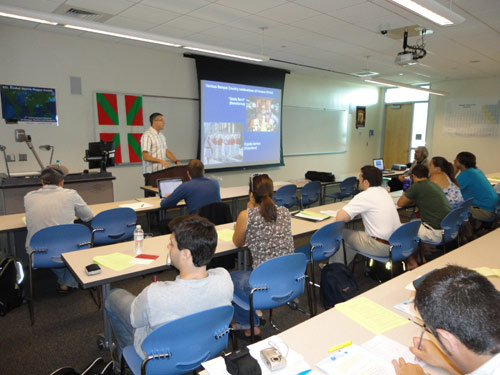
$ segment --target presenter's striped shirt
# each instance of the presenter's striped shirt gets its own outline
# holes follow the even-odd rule
[[[149,155],[155,158],[163,160],[167,160],[166,157],[167,144],[164,135],[158,132],[151,126],[147,131],[144,132],[141,138],[141,143],[142,151],[147,151]],[[164,169],[161,163],[154,163],[143,160],[142,163],[142,168],[143,174],[147,174],[155,172]]]

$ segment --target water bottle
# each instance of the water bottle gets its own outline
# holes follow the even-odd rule
[[[134,249],[135,255],[138,255],[143,253],[144,232],[140,225],[136,225],[136,227],[134,231]]]

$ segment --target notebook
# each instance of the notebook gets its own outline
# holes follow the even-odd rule
[[[392,171],[388,169],[384,169],[384,163],[383,159],[373,159],[373,165],[378,169],[382,171],[382,173],[388,173]]]
[[[170,194],[179,186],[183,183],[183,182],[182,178],[174,177],[176,178],[172,178],[158,179],[157,184],[158,182],[158,186],[160,197],[163,198]]]

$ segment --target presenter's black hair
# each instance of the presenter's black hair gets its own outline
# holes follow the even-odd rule
[[[411,173],[414,175],[418,178],[428,178],[429,174],[429,168],[421,164],[419,164],[414,167],[413,168]]]
[[[370,187],[381,186],[382,184],[382,172],[377,168],[371,165],[367,165],[361,168],[361,174],[363,179],[368,181],[370,185]]]
[[[470,350],[481,355],[494,355],[500,353],[500,293],[487,278],[472,270],[454,265],[450,265],[444,268],[434,271],[428,275],[416,290],[415,305],[426,325],[439,341],[439,336],[436,330],[440,329],[450,332]]]
[[[463,165],[466,169],[472,168],[476,168],[476,159],[475,155],[469,152],[460,152],[456,157],[459,163]]]
[[[200,267],[208,264],[211,260],[217,245],[217,233],[214,224],[204,218],[194,215],[189,216],[179,217],[174,219],[170,222],[169,227],[176,239],[179,250],[187,249],[191,251],[194,266]]]
[[[149,119],[151,126],[153,125],[153,121],[159,116],[163,116],[163,114],[159,113],[154,113],[150,115]]]

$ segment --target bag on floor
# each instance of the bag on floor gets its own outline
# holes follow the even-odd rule
[[[68,367],[63,367],[54,371],[49,375],[114,375],[113,368],[113,361],[105,363],[102,358],[103,357],[98,357],[92,362],[81,372],[76,371],[74,368]]]
[[[21,305],[23,301],[23,294],[22,283],[24,276],[23,268],[21,262],[17,258],[10,256],[3,259],[0,263],[0,316],[4,316],[12,309]]]
[[[342,263],[331,263],[324,267],[321,272],[321,279],[320,283],[322,300],[325,310],[333,307],[338,303],[343,302],[359,294],[359,288],[352,272],[347,266]]]

